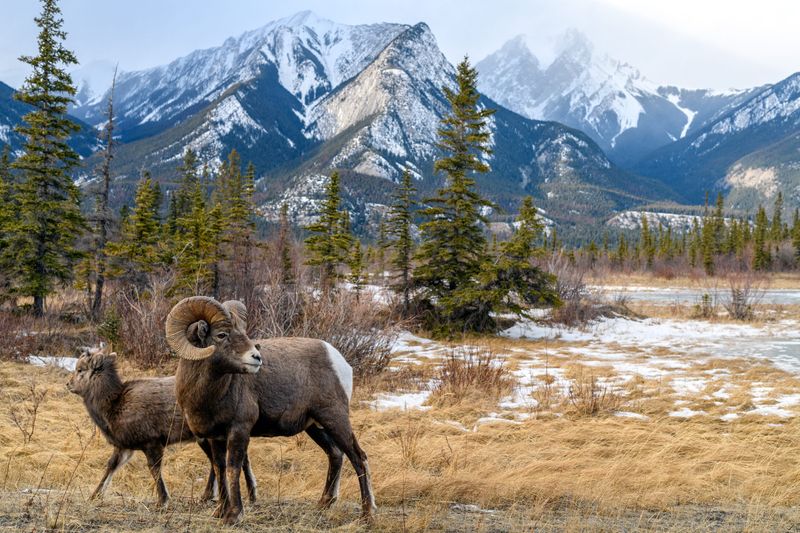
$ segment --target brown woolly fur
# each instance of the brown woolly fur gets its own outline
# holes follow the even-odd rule
[[[95,349],[88,349],[78,358],[75,369],[67,383],[68,390],[82,397],[88,414],[114,450],[108,461],[103,478],[91,496],[92,500],[106,492],[115,473],[129,461],[137,449],[145,454],[158,494],[158,504],[162,506],[168,502],[169,495],[161,475],[162,463],[165,446],[181,442],[196,441],[175,401],[175,377],[137,379],[123,382],[119,377],[116,366],[116,354],[107,354]],[[212,466],[203,498],[212,500],[216,491],[215,475]],[[200,445],[211,464],[210,444],[200,440]],[[252,499],[254,495],[254,483],[250,478],[249,469],[245,469]]]
[[[251,436],[293,436],[305,431],[328,456],[328,472],[319,506],[326,509],[338,499],[343,456],[347,456],[356,471],[362,495],[362,515],[369,519],[375,506],[367,457],[358,444],[349,420],[349,403],[352,392],[352,369],[337,350],[323,341],[303,338],[280,338],[251,341],[246,332],[246,311],[240,302],[221,302],[201,296],[181,300],[170,313],[166,325],[168,343],[181,358],[176,375],[176,395],[190,428],[199,438],[210,439],[216,475],[222,480],[220,505],[213,514],[228,524],[235,524],[244,516],[239,486],[240,473]]]

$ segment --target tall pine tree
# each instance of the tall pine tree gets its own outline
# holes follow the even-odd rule
[[[341,204],[339,178],[338,172],[333,172],[327,184],[321,212],[317,222],[306,227],[310,234],[305,243],[308,254],[306,265],[319,267],[319,282],[323,290],[327,291],[333,288],[339,277],[339,267],[347,261],[351,242],[349,234],[349,217],[347,213],[340,211]]]
[[[120,241],[109,243],[108,252],[115,259],[112,271],[114,275],[126,279],[135,285],[137,289],[141,290],[147,287],[147,274],[155,270],[162,265],[163,255],[163,249],[161,245],[161,229],[159,211],[159,193],[149,173],[145,172],[137,187],[134,207],[122,223]]]
[[[389,211],[388,232],[391,238],[391,245],[392,249],[391,264],[394,270],[394,279],[392,287],[402,298],[403,305],[402,310],[403,316],[407,316],[410,309],[410,298],[412,286],[412,261],[414,244],[412,233],[412,223],[415,188],[412,182],[412,178],[409,172],[405,171],[402,176],[400,184],[394,194],[393,201]]]
[[[67,107],[73,100],[76,90],[66,69],[77,63],[76,56],[63,45],[66,38],[60,10],[55,0],[42,0],[42,12],[35,20],[39,28],[38,41],[38,54],[34,56],[23,56],[19,59],[30,66],[32,71],[14,98],[34,108],[23,117],[23,122],[15,130],[25,137],[23,153],[12,165],[19,173],[19,182],[15,188],[15,195],[19,208],[14,221],[9,228],[8,253],[15,258],[12,271],[18,295],[33,297],[33,311],[36,316],[43,315],[46,296],[54,290],[56,283],[68,281],[72,277],[73,267],[80,254],[76,247],[76,240],[86,227],[80,208],[80,194],[69,173],[78,162],[78,156],[67,142],[71,134],[80,128],[67,118]]]
[[[437,306],[439,313],[439,327],[446,331],[481,328],[485,313],[485,307],[474,299],[487,241],[480,223],[487,223],[481,208],[492,205],[478,193],[475,187],[474,174],[488,172],[489,168],[483,159],[491,154],[490,137],[487,121],[495,111],[480,108],[477,87],[477,73],[466,58],[457,66],[455,90],[442,88],[452,110],[443,118],[438,132],[440,148],[445,154],[435,162],[434,170],[445,174],[446,182],[436,195],[425,202],[430,206],[421,211],[426,220],[421,226],[422,243],[417,254],[418,265],[414,272],[415,281],[424,291],[429,300]]]

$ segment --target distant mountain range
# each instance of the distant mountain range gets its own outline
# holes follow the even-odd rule
[[[357,228],[367,229],[386,209],[393,188],[403,170],[411,171],[424,198],[442,184],[442,176],[433,174],[433,162],[440,153],[435,140],[440,119],[449,109],[441,87],[453,84],[454,69],[441,52],[428,26],[390,23],[348,26],[302,12],[155,68],[118,74],[115,96],[118,147],[114,164],[114,202],[129,204],[141,170],[149,169],[170,189],[185,148],[192,148],[213,167],[233,148],[257,166],[262,215],[274,219],[279,205],[287,201],[297,222],[307,221],[317,210],[327,178],[334,169],[342,174],[345,200]],[[691,90],[653,84],[632,67],[599,54],[582,34],[572,31],[563,36],[556,59],[544,66],[519,36],[477,64],[483,106],[498,110],[489,123],[492,135],[491,173],[479,177],[479,188],[508,212],[514,212],[522,195],[532,194],[550,218],[563,225],[590,225],[628,209],[662,200],[698,204],[706,191],[724,190],[734,206],[746,210],[784,190],[789,204],[800,205],[800,92],[796,75],[774,85],[739,91]],[[81,90],[71,113],[80,121],[99,129],[105,121],[106,88],[93,86],[90,79],[103,79],[110,65],[96,65],[81,74]],[[12,130],[24,111],[11,97],[12,89],[0,83],[0,142],[20,146]],[[93,140],[81,148],[87,157],[97,142]],[[81,181],[92,178],[84,169]]]
[[[776,84],[742,90],[717,91],[684,89],[672,86],[659,86],[644,78],[636,68],[598,53],[584,35],[574,30],[562,35],[555,60],[544,66],[531,51],[524,36],[516,37],[477,64],[481,91],[505,106],[530,118],[557,121],[584,131],[604,149],[612,161],[636,174],[655,178],[671,188],[680,201],[696,204],[702,202],[706,192],[725,191],[730,207],[751,211],[760,203],[770,203],[780,189],[793,206],[800,205],[800,154],[798,150],[800,94],[797,73]]]
[[[335,169],[343,174],[345,197],[358,225],[383,212],[402,170],[412,172],[422,193],[431,193],[443,179],[433,174],[433,161],[440,153],[436,145],[437,128],[448,107],[441,88],[453,84],[454,68],[444,57],[427,25],[380,24],[352,26],[338,24],[304,12],[225,41],[220,47],[197,51],[164,66],[138,72],[121,73],[114,98],[120,144],[115,161],[120,186],[136,180],[142,167],[167,178],[173,175],[185,148],[191,147],[213,166],[232,148],[239,150],[244,161],[253,161],[262,176],[258,186],[264,193],[263,214],[273,216],[280,202],[288,202],[299,220],[315,212],[326,177]],[[522,195],[533,193],[558,220],[572,222],[592,220],[625,207],[671,195],[669,189],[652,180],[637,178],[613,164],[594,141],[581,132],[553,122],[527,119],[486,98],[481,105],[498,110],[491,123],[494,153],[489,161],[493,172],[480,178],[480,187],[504,208],[513,211]],[[105,94],[74,107],[73,114],[96,127],[103,123]]]
[[[0,81],[0,150],[5,145],[9,146],[13,154],[20,150],[24,142],[24,138],[15,131],[14,127],[22,122],[22,118],[31,108],[27,105],[12,98],[16,90]],[[88,157],[97,149],[98,145],[97,137],[92,127],[76,119],[76,121],[81,127],[80,131],[72,136],[69,144],[83,157]]]

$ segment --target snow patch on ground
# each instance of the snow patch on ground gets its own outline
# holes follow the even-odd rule
[[[33,355],[27,358],[28,363],[38,367],[53,366],[72,372],[76,369],[77,358],[73,357],[38,356],[33,356]]]

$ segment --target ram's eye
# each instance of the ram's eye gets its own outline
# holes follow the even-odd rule
[[[216,338],[221,341],[227,338],[228,336],[229,335],[225,332],[221,332],[216,335]]]

